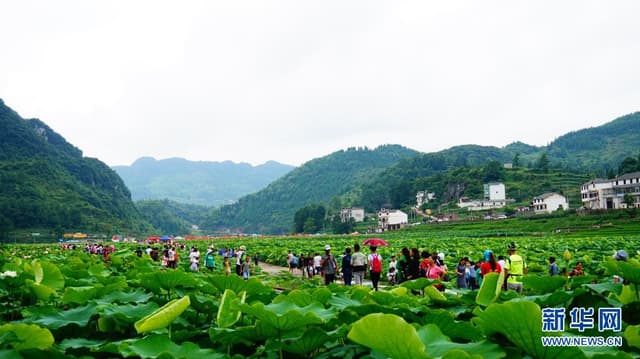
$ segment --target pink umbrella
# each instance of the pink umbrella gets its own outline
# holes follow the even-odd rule
[[[379,246],[388,246],[388,243],[384,240],[380,238],[369,238],[362,242],[363,245],[374,246],[378,247]]]

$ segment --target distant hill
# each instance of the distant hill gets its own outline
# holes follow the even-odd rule
[[[164,199],[166,200],[144,200],[136,202],[136,206],[144,218],[163,234],[178,235],[191,234],[193,225],[198,225],[203,222],[205,215],[210,208],[197,205],[180,203]]]
[[[256,166],[252,166],[246,163],[190,161],[180,158],[175,158],[160,160],[148,157],[144,157],[137,160],[130,166],[114,166],[113,168],[122,178],[131,192],[133,200],[166,199],[180,203],[195,204],[205,206],[218,206],[232,203],[244,195],[258,191],[276,179],[291,171],[295,167],[272,161]]]
[[[259,192],[242,197],[237,203],[213,210],[204,221],[203,227],[211,230],[238,229],[248,232],[271,233],[286,233],[291,230],[294,212],[299,208],[312,203],[329,204],[330,200],[351,190],[358,183],[369,177],[376,175],[399,160],[415,156],[419,152],[397,145],[384,145],[372,150],[365,148],[352,148],[335,152],[329,155],[312,160],[293,170],[283,177],[275,181]]]
[[[574,187],[594,176],[605,176],[608,170],[616,168],[625,157],[637,157],[640,146],[640,113],[632,113],[604,125],[569,133],[554,140],[547,146],[533,146],[518,141],[504,147],[469,145],[456,146],[436,153],[421,153],[396,145],[391,145],[371,151],[341,151],[309,162],[257,193],[241,198],[238,203],[212,212],[203,224],[206,228],[217,229],[222,228],[261,232],[285,232],[291,228],[295,210],[313,203],[327,205],[331,211],[343,206],[363,206],[369,211],[384,207],[400,208],[414,203],[416,190],[435,190],[439,203],[455,202],[462,195],[472,197],[481,195],[483,181],[490,181],[496,167],[501,170],[503,163],[515,163],[521,170],[508,172],[503,179],[509,184],[508,194],[522,203],[526,203],[530,197],[549,191],[558,191],[568,194],[574,204],[578,201],[578,189]],[[375,161],[370,158],[383,154],[385,149],[402,151],[386,161]],[[376,167],[359,166],[361,171],[354,174],[351,164],[359,161],[379,163]],[[544,154],[548,160],[550,169],[547,173],[537,169]]]
[[[57,231],[78,230],[108,234],[127,231],[138,232],[147,230],[150,226],[144,221],[131,200],[129,191],[118,175],[103,163],[96,159],[83,157],[81,152],[43,122],[37,119],[24,119],[0,101],[0,235],[12,229],[33,228],[51,228]]]

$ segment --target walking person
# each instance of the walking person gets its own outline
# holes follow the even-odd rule
[[[465,277],[466,271],[466,262],[464,258],[461,258],[457,266],[456,267],[456,280],[457,288],[462,289],[466,289],[467,287],[467,282]]]
[[[353,276],[353,280],[356,285],[362,285],[365,274],[366,269],[367,259],[365,255],[360,251],[360,246],[357,242],[354,246],[354,252],[351,258],[351,262],[350,262],[352,270]]]
[[[244,280],[248,280],[250,276],[251,262],[251,260],[249,256],[247,256],[246,255],[245,260],[242,265],[242,275],[244,279]]]
[[[381,276],[382,270],[382,258],[377,252],[377,246],[370,246],[371,253],[368,257],[368,261],[370,265],[369,270],[370,268],[370,275],[374,290],[377,291],[378,289],[378,284]]]
[[[527,268],[526,264],[523,258],[518,254],[515,242],[511,242],[508,248],[509,257],[505,264],[505,272],[508,276],[507,283],[507,290],[515,290],[518,294],[522,294],[523,286],[522,281],[522,277],[526,274]]]
[[[325,255],[322,256],[321,261],[321,270],[324,277],[324,281],[325,285],[329,285],[329,284],[334,282],[336,274],[337,268],[337,263],[334,256],[330,252],[331,248],[330,245],[326,245],[324,249],[325,249]]]
[[[341,272],[342,272],[343,277],[344,285],[349,286],[351,286],[352,279],[352,275],[351,258],[352,260],[351,252],[351,248],[349,247],[345,247],[345,252],[342,258]]]

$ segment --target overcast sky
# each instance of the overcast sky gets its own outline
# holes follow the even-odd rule
[[[317,1],[4,1],[0,8],[0,97],[24,118],[40,118],[89,156],[96,157],[110,165],[125,165],[144,155],[157,158],[182,157],[192,160],[249,162],[255,165],[270,160],[296,165],[347,147],[396,143],[427,153],[466,143],[503,146],[517,140],[541,146],[572,130],[601,125],[620,116],[640,110],[640,1]]]

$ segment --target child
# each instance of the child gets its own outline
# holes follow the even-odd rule
[[[224,267],[224,272],[227,276],[231,273],[231,269],[229,261],[229,257],[225,256],[224,259],[223,265]]]
[[[247,280],[249,279],[250,275],[251,260],[249,256],[247,256],[246,255],[245,260],[242,264],[242,274],[244,279]]]
[[[394,267],[390,267],[388,273],[387,272],[387,276],[389,283],[389,285],[393,285],[392,286],[396,284],[396,275],[397,277],[396,268]]]
[[[559,268],[556,262],[556,258],[552,256],[548,258],[549,262],[549,275],[551,276],[560,274]]]

